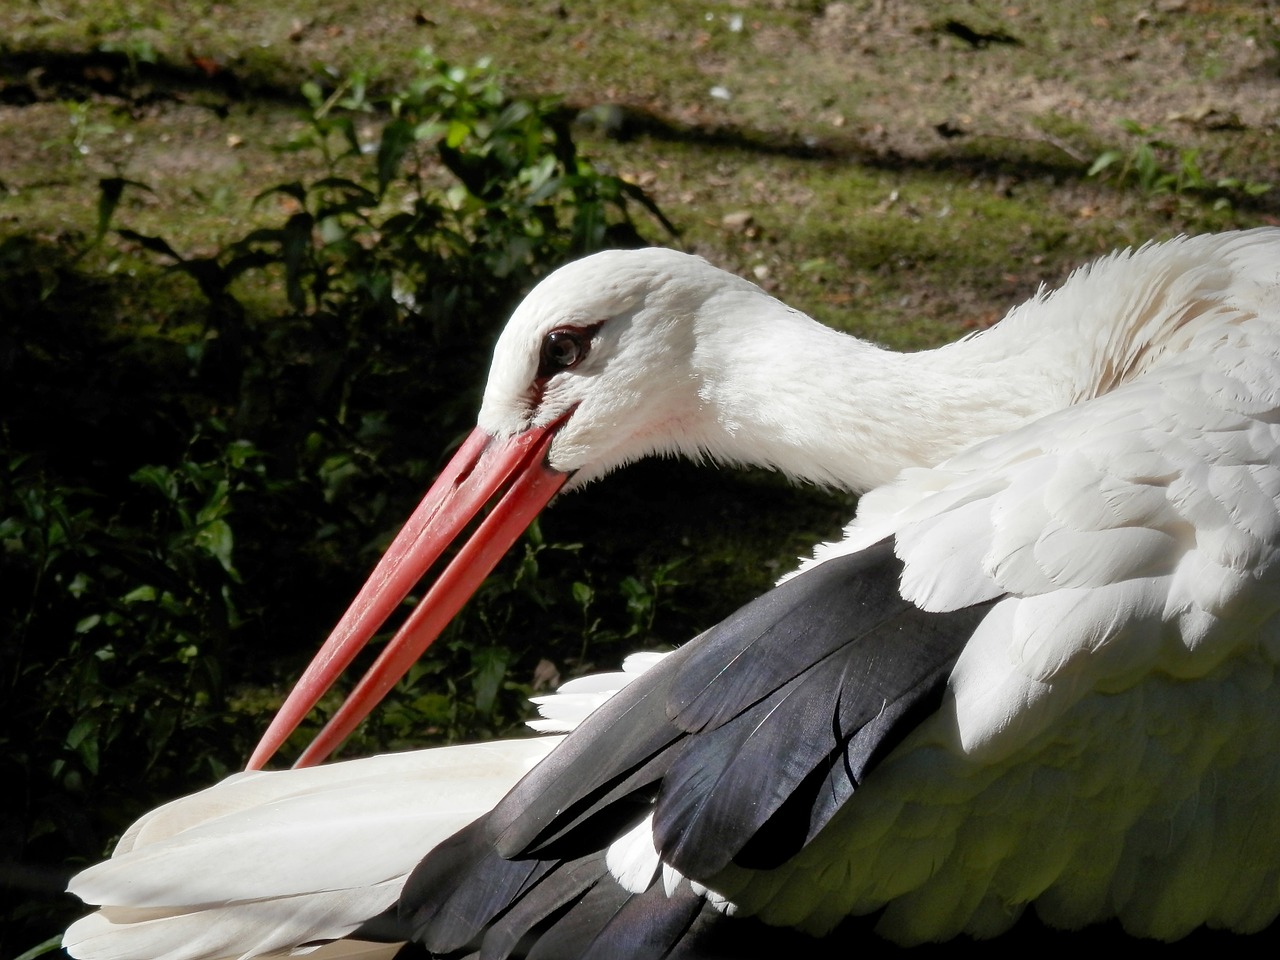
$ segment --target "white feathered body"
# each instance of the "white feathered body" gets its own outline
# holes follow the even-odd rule
[[[1264,230],[1174,241],[1108,257],[1011,312],[999,326],[937,351],[901,357],[822,329],[740,280],[686,308],[696,325],[715,312],[739,318],[732,334],[703,333],[676,377],[699,418],[663,411],[669,433],[616,455],[619,461],[663,449],[768,465],[802,477],[870,490],[842,541],[821,547],[805,567],[891,538],[903,563],[902,595],[928,611],[949,611],[995,601],[955,665],[942,706],[881,763],[819,837],[783,867],[763,872],[734,867],[701,881],[738,912],[822,934],[847,915],[884,910],[879,930],[901,943],[1002,932],[1033,902],[1045,921],[1068,929],[1116,916],[1131,933],[1170,940],[1204,924],[1251,933],[1280,914],[1280,582],[1280,230]],[[651,845],[633,834],[611,854],[609,865],[639,890],[662,869]],[[105,874],[74,889],[89,900],[141,907],[154,892],[125,902]],[[371,876],[352,853],[342,867],[361,883],[390,884],[392,876]],[[756,333],[778,327],[795,350],[762,346]],[[396,862],[396,877],[418,858],[415,850]],[[77,947],[78,957],[124,956]],[[209,903],[212,889],[184,902]]]
[[[1116,916],[1134,934],[1172,940],[1203,924],[1247,933],[1265,927],[1280,911],[1280,563],[1280,231],[1185,240],[1107,259],[1077,275],[1056,294],[1019,306],[999,327],[952,348],[966,352],[994,335],[1055,363],[1064,376],[1055,390],[1073,404],[965,450],[933,468],[910,470],[864,497],[844,540],[819,548],[812,563],[894,536],[905,596],[927,610],[945,611],[1000,597],[960,656],[943,706],[863,786],[824,835],[781,871],[717,879],[720,893],[771,921],[824,930],[845,915],[887,907],[879,929],[900,943],[1002,932],[1033,899],[1044,920],[1071,929]]]

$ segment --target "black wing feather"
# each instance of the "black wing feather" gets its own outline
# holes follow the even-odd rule
[[[603,851],[593,855],[564,863],[509,908],[485,933],[478,960],[505,960],[512,956],[523,957],[533,951],[549,956],[576,955],[566,947],[570,943],[577,943],[577,953],[625,905],[627,893],[609,876]],[[608,881],[603,888],[599,884],[606,877]]]
[[[684,734],[667,722],[665,706],[671,681],[680,663],[688,657],[690,644],[665,658],[658,666],[608,700],[499,802],[487,819],[490,838],[503,857],[527,855],[546,848],[567,833],[606,810],[609,805],[659,781],[670,761],[665,751]]]
[[[798,583],[780,603],[771,593],[760,611],[771,619],[753,642],[742,647],[719,670],[711,658],[742,635],[739,628],[722,640],[722,630],[736,626],[728,621],[709,632],[706,643],[682,670],[674,692],[680,699],[676,722],[689,718],[702,732],[686,741],[664,779],[654,819],[654,837],[664,859],[687,876],[710,878],[731,863],[759,868],[776,866],[793,856],[824,826],[862,780],[870,766],[937,707],[953,664],[988,605],[945,616],[925,613],[896,594],[898,564],[885,544],[866,554],[829,561],[813,571],[824,575],[797,578],[772,593]],[[763,672],[792,677],[761,700],[730,714],[731,691],[743,691],[740,701],[752,702],[761,690],[756,678]],[[796,637],[825,654],[812,658],[797,656],[792,638]],[[732,619],[759,624],[750,604]],[[768,844],[756,836],[770,822]],[[883,579],[891,574],[892,591],[885,597]],[[750,845],[753,852],[744,860],[739,854]],[[784,669],[767,669],[782,660]]]
[[[483,818],[469,825],[435,848],[412,872],[400,896],[399,918],[412,931],[414,939],[435,954],[455,953],[477,942],[490,922],[523,896],[558,864],[553,860],[507,860],[498,855],[487,841]],[[482,875],[484,883],[473,882]]]
[[[604,871],[599,881],[569,907],[535,932],[537,938],[529,950],[526,960],[564,960],[583,957],[602,929],[617,916],[632,895]],[[624,953],[617,956],[628,956]]]
[[[669,896],[659,880],[643,893],[630,896],[626,903],[593,939],[589,947],[582,955],[582,960],[614,960],[623,956],[629,960],[665,960],[703,911],[711,909],[704,897],[693,893],[686,880]]]
[[[689,939],[718,924],[720,915],[687,888],[672,900],[658,882],[643,894],[627,895],[604,869],[602,850],[652,809],[655,841],[664,861],[691,878],[707,882],[732,863],[752,869],[778,866],[813,840],[881,758],[936,708],[955,660],[991,603],[948,614],[925,614],[899,596],[900,565],[888,540],[858,554],[829,560],[769,592],[664,660],[597,710],[499,803],[491,814],[427,857],[408,882],[401,906],[402,916],[414,922],[429,949],[445,952],[471,947],[488,927],[481,956],[579,956],[588,948],[605,957],[619,945],[644,943],[643,957],[683,956]]]
[[[723,724],[751,704],[758,702],[845,645],[856,630],[872,628],[908,605],[897,592],[902,565],[894,555],[891,541],[886,540],[855,554],[833,559],[808,570],[755,599],[697,638],[698,648],[672,685],[668,708],[674,723],[690,732]]]

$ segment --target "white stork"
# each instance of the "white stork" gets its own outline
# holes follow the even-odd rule
[[[670,656],[550,698],[551,728],[578,728],[567,737],[450,748],[288,772],[247,773],[143,818],[111,860],[79,875],[71,890],[103,908],[68,931],[67,948],[83,960],[212,958],[304,949],[349,934],[415,938],[436,954],[499,957],[755,955],[780,927],[827,939],[853,936],[848,917],[872,916],[878,934],[903,944],[1006,932],[1029,907],[1048,925],[1071,930],[1114,918],[1131,935],[1172,941],[1204,925],[1244,934],[1265,929],[1280,913],[1280,305],[1280,229],[1173,240],[1107,256],[1010,312],[999,325],[937,350],[901,356],[833,331],[697,258],[666,250],[602,253],[557,270],[520,305],[498,344],[477,428],[402,533],[264,741],[259,766],[440,551],[489,500],[502,497],[393,642],[310,758],[319,758],[362,716],[469,594],[526,523],[555,494],[651,453],[757,465],[866,493],[842,541],[822,546],[799,573]]]

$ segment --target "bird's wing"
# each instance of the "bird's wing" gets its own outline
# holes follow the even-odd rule
[[[898,595],[901,566],[887,541],[859,554],[836,558],[766,594],[666,659],[599,709],[485,818],[440,847],[413,873],[401,901],[401,916],[430,951],[448,953],[481,945],[482,955],[504,956],[509,946],[554,926],[554,955],[600,952],[611,942],[647,942],[659,957],[677,945],[691,925],[705,924],[729,904],[681,874],[704,880],[739,864],[755,871],[776,869],[821,834],[869,771],[939,705],[952,665],[988,605],[944,613],[927,613]]]
[[[576,878],[569,902],[590,904],[587,939],[615,937],[639,916],[656,927],[630,927],[625,936],[660,938],[669,916],[602,906],[582,892],[610,886],[595,857],[604,849],[612,877],[641,898],[655,891],[709,893],[713,905],[822,934],[850,915],[883,911],[880,930],[903,942],[1003,931],[1031,901],[1054,922],[1070,928],[1117,915],[1131,932],[1172,939],[1204,923],[1250,932],[1272,921],[1280,906],[1280,785],[1277,609],[1280,605],[1280,343],[1270,322],[1243,310],[1148,376],[967,451],[937,468],[913,471],[867,498],[847,539],[820,553],[819,562],[677,653],[597,713],[449,852],[448,873],[477,880],[450,884],[448,909],[439,910],[431,891],[444,861],[428,858],[408,886],[400,908],[431,947],[459,948],[518,915],[534,929],[567,906],[550,892],[566,874]],[[502,890],[482,889],[490,869],[515,870]]]
[[[1269,311],[1244,309],[1148,376],[972,449],[932,470],[914,470],[866,498],[846,540],[819,553],[834,558],[890,535],[903,566],[901,593],[927,610],[945,611],[997,600],[956,662],[941,709],[866,782],[819,841],[772,874],[733,873],[717,878],[719,892],[774,922],[828,928],[843,915],[884,908],[879,929],[903,942],[1001,931],[1029,901],[1054,924],[1072,928],[1116,916],[1131,932],[1170,940],[1205,923],[1247,933],[1274,921],[1280,906],[1280,766],[1274,756],[1280,725],[1280,356],[1274,289]]]
[[[553,737],[454,747],[375,757],[301,770],[239,774],[203,792],[166,805],[147,815],[124,837],[113,858],[79,873],[69,886],[70,892],[104,909],[75,923],[63,939],[73,956],[89,960],[136,956],[187,960],[270,953],[344,936],[394,903],[406,875],[423,853],[484,812],[561,739]]]
[[[1173,362],[1132,383],[980,445],[932,470],[908,470],[896,483],[867,495],[845,541],[819,550],[818,559],[854,550],[891,534],[903,563],[902,594],[927,610],[949,610],[1004,595],[1006,608],[974,637],[951,681],[966,751],[994,758],[1040,732],[1085,691],[1121,688],[1156,672],[1185,679],[1204,676],[1232,657],[1256,652],[1270,663],[1280,652],[1274,630],[1265,629],[1280,605],[1276,559],[1280,554],[1280,335],[1274,322],[1246,315],[1236,322],[1207,330]]]
[[[73,924],[63,942],[79,960],[110,960],[145,957],[161,960],[198,960],[314,949],[320,942],[346,936],[394,904],[407,875],[425,852],[491,808],[512,785],[562,740],[551,736],[392,754],[297,770],[239,773],[208,789],[161,806],[140,818],[122,837],[111,859],[80,872],[68,890],[101,910]],[[621,671],[576,679],[536,701],[544,719],[531,724],[540,729],[570,730],[590,711],[663,658],[657,654],[632,654]]]

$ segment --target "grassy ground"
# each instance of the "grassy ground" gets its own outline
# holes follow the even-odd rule
[[[363,71],[376,83],[391,85],[408,74],[415,48],[429,46],[456,63],[491,57],[518,91],[558,94],[598,123],[582,130],[589,152],[650,190],[685,232],[684,243],[738,270],[754,273],[783,296],[821,317],[899,343],[939,338],[995,318],[1013,300],[1097,252],[1159,236],[1253,223],[1275,216],[1280,192],[1215,191],[1218,180],[1265,185],[1279,169],[1276,11],[1270,4],[1108,2],[1088,7],[959,3],[668,3],[444,4],[323,2],[173,4],[148,0],[48,0],[0,13],[7,73],[0,119],[3,223],[19,229],[82,230],[92,223],[96,178],[117,173],[147,183],[156,193],[134,196],[129,225],[164,233],[190,249],[213,242],[250,217],[257,190],[306,171],[305,159],[282,151],[298,129],[298,84]],[[1138,159],[1149,141],[1161,143],[1148,167],[1128,170],[1122,158],[1100,182],[1085,175],[1107,149]]]
[[[533,3],[299,0],[180,3],[173,0],[18,0],[0,9],[0,242],[22,237],[35,250],[65,250],[83,272],[120,299],[117,320],[124,332],[168,332],[200,316],[200,297],[189,279],[168,273],[138,243],[111,231],[95,246],[102,178],[122,177],[146,186],[126,189],[113,224],[162,238],[187,255],[207,254],[290,211],[289,197],[254,198],[282,181],[313,181],[327,172],[317,151],[298,147],[308,128],[301,85],[361,75],[375,89],[396,90],[412,75],[415,51],[426,45],[458,64],[490,57],[513,92],[561,97],[576,114],[579,144],[597,163],[649,191],[682,234],[673,240],[652,220],[641,225],[649,238],[701,253],[827,322],[909,350],[993,324],[1008,307],[1095,254],[1155,237],[1280,222],[1280,12],[1275,3],[1117,0],[1087,4],[928,2],[609,3],[537,0]],[[655,463],[588,490],[544,521],[549,540],[585,543],[576,556],[605,604],[624,575],[687,556],[669,596],[676,611],[655,621],[656,639],[675,641],[762,588],[815,539],[834,536],[852,508],[848,497],[788,489],[775,477],[734,478],[688,466]],[[371,112],[356,116],[360,136],[372,139],[384,118]],[[279,291],[248,288],[240,294],[250,305]],[[79,855],[99,856],[91,834]]]

